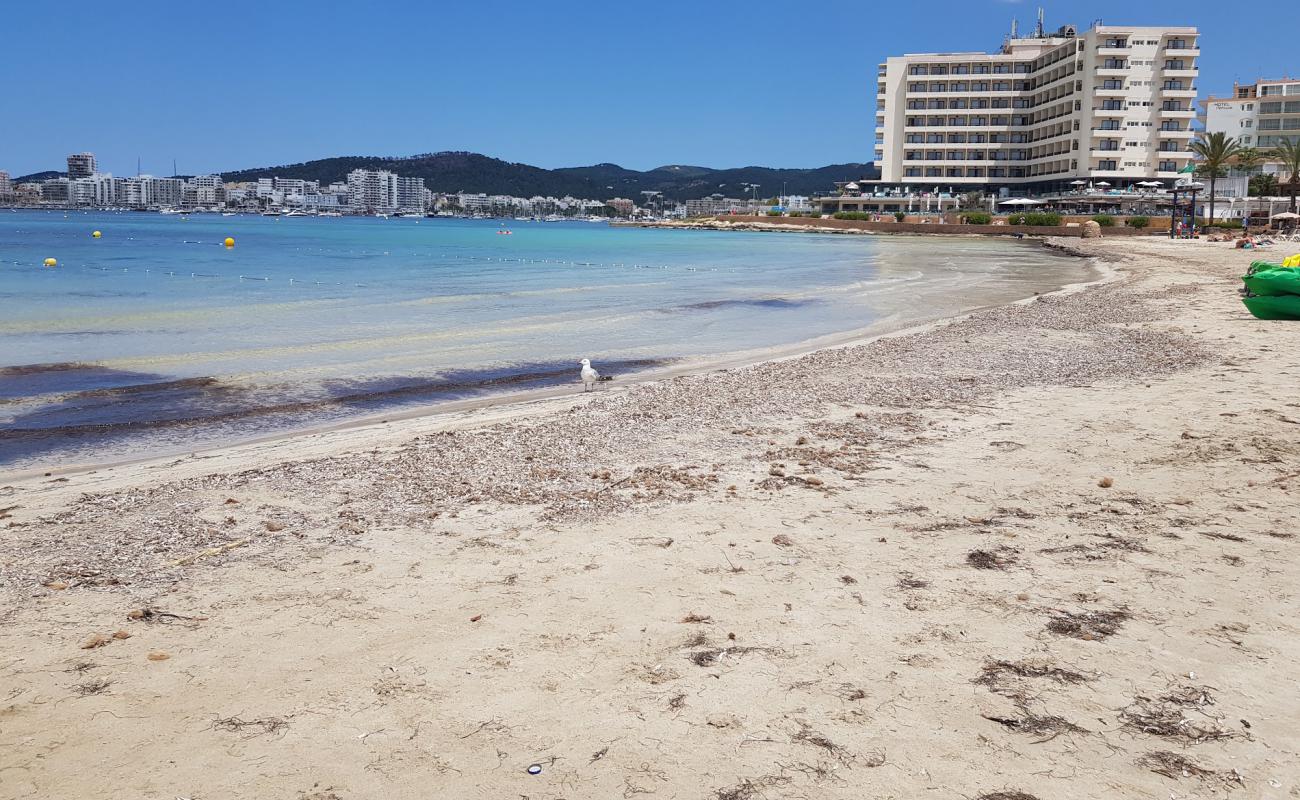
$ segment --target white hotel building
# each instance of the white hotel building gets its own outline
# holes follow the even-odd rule
[[[1198,69],[1198,30],[1194,27],[1098,26],[1080,33],[1069,25],[1049,34],[1039,31],[1027,38],[1009,37],[999,52],[912,54],[888,58],[878,69],[875,154],[881,173],[879,181],[857,181],[863,193],[893,190],[960,192],[976,190],[1006,194],[1036,194],[1077,189],[1074,181],[1105,182],[1116,188],[1156,179],[1171,183],[1189,162]]]
[[[1260,80],[1252,84],[1236,84],[1230,97],[1211,97],[1201,100],[1205,113],[1202,121],[1207,133],[1220,132],[1236,139],[1244,146],[1258,149],[1264,154],[1286,141],[1300,141],[1300,79],[1286,78],[1274,80]],[[1277,162],[1267,162],[1260,166],[1263,173],[1278,175],[1279,180],[1286,181],[1291,176]]]

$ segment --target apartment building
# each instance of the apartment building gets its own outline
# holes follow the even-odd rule
[[[13,191],[13,186],[11,178],[7,171],[0,171],[0,201],[7,201],[12,199]]]
[[[1097,26],[1082,33],[1068,25],[1048,35],[1040,24],[1030,37],[1010,36],[997,53],[974,52],[914,54],[888,58],[878,69],[875,157],[882,173],[879,181],[861,182],[863,192],[883,188],[1003,191],[1009,193],[1065,191],[1074,181],[1103,182],[1119,187],[1154,179],[1173,180],[1189,162],[1199,54],[1196,27]]]
[[[97,169],[96,159],[93,153],[85,152],[76,154],[72,154],[67,157],[67,178],[74,179],[88,177],[96,173]]]
[[[1260,80],[1252,84],[1235,84],[1231,97],[1209,97],[1201,101],[1204,112],[1202,122],[1207,132],[1220,132],[1237,139],[1244,145],[1266,152],[1285,141],[1300,141],[1300,79]],[[1262,165],[1262,172],[1276,174],[1283,171],[1277,162],[1267,162]]]
[[[347,191],[350,209],[356,213],[377,212],[390,212],[398,209],[398,175],[385,170],[365,170],[357,169],[347,174]]]
[[[424,178],[396,176],[396,195],[395,204],[398,209],[403,211],[423,213],[427,208]]]

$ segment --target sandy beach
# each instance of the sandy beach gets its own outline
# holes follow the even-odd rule
[[[1257,253],[1153,237],[1058,241],[1112,271],[1108,281],[896,335],[768,362],[498,405],[332,430],[110,468],[0,478],[0,798],[633,798],[1081,798],[1300,797],[1300,627],[1296,624],[1300,501],[1300,327],[1251,319],[1236,296],[1237,278]]]

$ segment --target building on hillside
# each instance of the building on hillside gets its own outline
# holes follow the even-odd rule
[[[1082,33],[1069,25],[1049,34],[1043,31],[1040,25],[1028,38],[1012,33],[999,51],[911,54],[887,58],[878,68],[875,152],[881,179],[855,182],[861,194],[926,191],[958,193],[976,190],[1004,195],[1067,192],[1080,181],[1122,188],[1153,180],[1172,183],[1192,159],[1189,147],[1200,52],[1196,27],[1096,26]],[[836,211],[835,204],[822,201],[823,211]]]
[[[386,170],[365,170],[357,169],[347,174],[349,209],[355,213],[386,213],[396,211],[398,207],[398,176]]]
[[[1257,149],[1265,153],[1285,141],[1300,141],[1300,79],[1285,78],[1278,80],[1259,80],[1252,84],[1235,84],[1230,97],[1209,97],[1201,101],[1203,112],[1202,123],[1207,133],[1221,132],[1238,140],[1244,146]],[[1287,181],[1290,176],[1277,161],[1267,161],[1260,166],[1264,174],[1277,174],[1280,181]]]
[[[83,152],[67,156],[67,178],[74,179],[88,177],[97,172],[97,166],[95,157],[93,153]]]

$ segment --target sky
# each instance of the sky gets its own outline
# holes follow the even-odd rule
[[[591,2],[340,2],[279,0],[167,3],[151,0],[35,2],[0,1],[0,103],[0,168],[14,176],[64,167],[68,152],[93,151],[103,171],[134,175],[138,157],[149,174],[196,174],[291,163],[336,155],[400,155],[462,149],[549,168],[611,162],[639,170],[665,165],[810,167],[872,159],[876,65],[887,56],[910,52],[996,50],[1015,16],[1024,31],[1032,26],[1038,4],[1030,0],[931,0],[885,4],[859,0]],[[1229,6],[1204,0],[1093,0],[1043,2],[1049,29],[1068,24],[1195,25],[1202,29],[1201,91],[1222,95],[1240,82],[1300,73],[1291,20],[1267,21],[1270,5],[1252,6],[1251,23],[1231,16]]]

